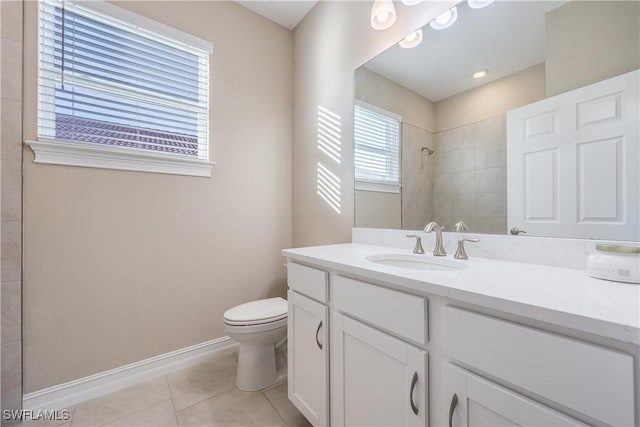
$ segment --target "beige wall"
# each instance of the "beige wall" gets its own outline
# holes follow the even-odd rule
[[[211,128],[215,167],[212,178],[205,178],[33,164],[33,154],[25,149],[24,175],[24,390],[29,392],[226,335],[223,329],[222,312],[238,303],[284,293],[285,272],[279,250],[291,246],[292,32],[231,2],[159,1],[117,3],[121,6],[213,42],[215,50],[211,68]],[[25,38],[26,138],[35,138],[36,42],[36,2],[27,2]]]
[[[397,2],[396,7],[398,19],[393,27],[385,31],[374,31],[369,25],[371,2],[349,1],[332,2],[321,0],[294,30],[294,70],[293,183],[293,242],[295,246],[306,246],[350,241],[354,218],[353,163],[353,124],[354,72],[360,66],[453,5],[456,1],[425,2],[409,8]],[[341,122],[341,156],[340,163],[329,161],[317,148],[317,111],[319,105],[339,115]],[[317,193],[317,162],[325,162],[340,179],[341,189],[340,214],[329,207]]]
[[[435,114],[434,105],[427,99],[413,91],[390,80],[364,67],[359,67],[355,73],[355,98],[377,106],[402,116],[404,123],[408,123],[419,128],[433,132],[435,128]]]
[[[401,228],[401,197],[400,193],[395,193],[368,191],[363,191],[359,190],[355,192],[355,223],[357,227],[399,229]]]
[[[552,96],[640,68],[640,1],[575,1],[552,11],[546,15],[546,49],[545,54],[547,66],[546,95]]]
[[[545,98],[545,64],[539,64],[482,86],[469,90],[436,103],[436,127],[439,132],[505,114],[508,110],[534,102]]]

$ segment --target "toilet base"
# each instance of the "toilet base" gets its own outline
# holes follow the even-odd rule
[[[240,343],[236,384],[238,388],[243,391],[257,391],[273,385],[277,381],[276,368],[276,361],[274,344],[254,344]]]

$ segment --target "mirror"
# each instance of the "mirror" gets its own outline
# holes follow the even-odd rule
[[[640,66],[640,7],[638,2],[612,1],[512,1],[480,2],[464,1],[456,5],[454,24],[444,29],[428,24],[421,29],[421,43],[411,48],[395,45],[355,71],[355,134],[355,227],[421,230],[429,221],[436,221],[451,231],[458,220],[465,220],[471,232],[505,234],[510,227],[508,194],[515,194],[513,174],[521,173],[523,157],[513,159],[507,152],[507,113],[527,108],[542,101],[559,99],[579,88],[595,86],[599,82],[637,70]],[[630,240],[637,240],[637,226],[631,234],[619,232],[601,235],[578,226],[571,227],[571,232],[551,227],[558,214],[552,206],[548,217],[530,216],[536,224],[534,235]],[[523,203],[533,204],[532,211],[543,212],[546,200],[537,200],[534,194],[546,194],[530,187]],[[625,221],[638,222],[637,194],[625,202],[636,207],[623,214]],[[637,154],[637,117],[625,144],[634,146]],[[565,126],[556,116],[540,120],[541,126]],[[586,204],[596,206],[599,201],[588,194]],[[556,181],[544,178],[529,176],[532,182]],[[614,187],[628,184],[617,175]],[[611,174],[630,173],[628,166]],[[471,8],[470,4],[489,4],[481,8]],[[447,16],[436,19],[445,25]],[[585,185],[588,177],[577,185]],[[534,126],[530,119],[525,126]],[[637,174],[628,178],[637,181]]]

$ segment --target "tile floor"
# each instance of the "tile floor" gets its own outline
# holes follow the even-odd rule
[[[171,373],[77,405],[71,409],[71,420],[66,422],[36,421],[26,422],[16,425],[22,427],[81,427],[104,426],[132,427],[145,426],[154,427],[187,426],[236,427],[251,426],[259,427],[268,426],[296,427],[311,426],[308,422],[290,402],[287,398],[286,382],[260,392],[249,393],[238,390],[235,386],[237,359],[237,353],[227,353],[195,366]]]

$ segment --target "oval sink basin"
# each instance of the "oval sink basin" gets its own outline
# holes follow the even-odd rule
[[[435,271],[458,271],[467,268],[467,265],[461,262],[424,255],[398,254],[383,254],[379,255],[374,255],[366,257],[367,260],[378,264],[387,266],[414,270]]]

